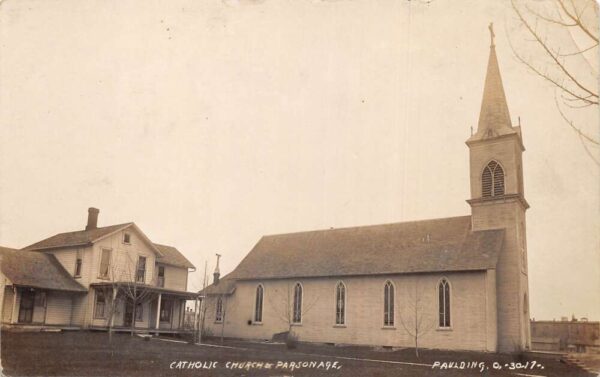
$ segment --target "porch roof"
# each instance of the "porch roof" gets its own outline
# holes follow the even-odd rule
[[[176,296],[180,298],[184,298],[189,300],[196,299],[199,295],[199,293],[169,289],[146,284],[137,284],[137,289],[142,289],[158,294],[162,294],[172,296]],[[133,283],[125,281],[119,282],[107,282],[93,283],[89,285],[92,287],[99,287],[116,286],[120,287],[132,286],[133,288]]]
[[[23,251],[4,247],[0,247],[0,270],[14,285],[19,286],[74,292],[87,292],[87,289],[77,282],[64,268],[53,255],[35,252]]]

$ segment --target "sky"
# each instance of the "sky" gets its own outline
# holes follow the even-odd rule
[[[470,215],[468,149],[464,142],[477,125],[490,42],[488,22],[494,22],[497,53],[513,124],[521,123],[526,151],[524,155],[525,196],[531,207],[527,213],[527,232],[531,315],[539,320],[574,315],[600,320],[600,174],[578,137],[561,118],[555,103],[555,90],[517,61],[508,42],[532,59],[543,58],[518,27],[509,1],[437,0],[430,2],[393,0],[277,1],[5,0],[0,4],[0,246],[20,248],[57,233],[84,229],[88,206],[100,208],[99,226],[134,221],[152,241],[175,246],[198,267],[188,283],[191,290],[200,289],[206,260],[210,276],[219,252],[222,275],[231,271],[263,235],[454,216]],[[591,135],[600,134],[596,108],[571,112],[572,118]],[[574,62],[572,68],[590,77],[597,87],[597,62],[587,56]],[[560,34],[562,43],[574,43],[568,35]]]

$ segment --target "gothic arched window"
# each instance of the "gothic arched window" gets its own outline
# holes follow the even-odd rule
[[[384,326],[394,326],[394,302],[395,290],[393,285],[391,281],[387,281],[384,287]]]
[[[301,323],[302,319],[302,301],[303,291],[302,286],[300,283],[296,283],[294,287],[293,311],[293,315],[292,322],[295,323]]]
[[[336,287],[336,320],[335,325],[345,325],[345,314],[346,292],[346,288],[343,282],[339,282]]]
[[[488,164],[484,169],[482,175],[482,197],[491,197],[504,195],[505,190],[504,181],[504,172],[502,168],[498,162],[491,160]]]
[[[263,302],[264,289],[262,285],[263,284],[259,284],[256,289],[255,306],[254,321],[260,323],[262,322]]]
[[[450,316],[450,286],[448,281],[445,278],[440,281],[438,285],[439,305],[439,327],[451,327]]]
[[[220,296],[217,298],[216,307],[215,322],[222,322],[223,318],[223,302],[221,297]]]

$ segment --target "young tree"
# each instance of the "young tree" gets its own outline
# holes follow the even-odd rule
[[[269,304],[273,308],[277,315],[287,326],[287,330],[288,336],[294,336],[292,328],[295,324],[301,322],[304,317],[315,305],[319,301],[319,296],[313,296],[307,303],[303,285],[287,280],[283,289],[275,287],[267,297]]]
[[[126,304],[131,303],[132,307],[131,328],[130,333],[133,337],[135,330],[136,314],[138,306],[150,301],[156,297],[156,293],[151,289],[155,282],[155,278],[152,277],[149,284],[145,284],[146,279],[147,281],[145,266],[140,266],[140,259],[134,263],[130,254],[126,254],[126,259],[124,264],[123,262],[119,281],[117,282],[119,294],[122,296]]]
[[[406,309],[404,314],[402,311],[399,316],[401,325],[405,331],[414,341],[416,357],[419,357],[419,339],[433,328],[436,320],[428,312],[426,306],[422,287],[419,286],[418,279],[415,279],[414,284],[414,288],[408,292],[408,300],[402,303]]]

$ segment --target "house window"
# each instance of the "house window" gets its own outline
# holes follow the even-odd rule
[[[136,306],[136,313],[135,318],[136,322],[142,322],[143,320],[143,305],[142,303],[138,303]]]
[[[298,324],[302,322],[302,303],[303,289],[300,283],[296,283],[294,287],[293,311],[292,323]]]
[[[218,297],[217,300],[216,305],[215,322],[222,322],[223,318],[223,302],[221,297]]]
[[[500,196],[504,195],[505,190],[504,183],[504,172],[501,166],[495,161],[491,161],[484,169],[482,175],[482,197],[489,197]]]
[[[339,282],[336,287],[336,296],[335,294],[336,300],[336,325],[345,325],[345,308],[346,292],[346,288],[343,282]]]
[[[164,283],[165,267],[163,266],[158,266],[158,274],[157,285],[160,287],[164,287]]]
[[[146,257],[142,256],[139,256],[137,267],[136,280],[139,283],[143,283],[145,282],[146,262]]]
[[[394,286],[391,281],[387,281],[384,287],[384,326],[389,327],[394,326],[394,317],[395,319],[394,310],[394,301],[395,291]]]
[[[95,304],[94,317],[98,319],[104,319],[105,317],[106,298],[105,297],[104,292],[100,290],[96,290],[96,299]]]
[[[74,277],[81,277],[82,259],[82,255],[80,250],[77,250],[76,255],[75,269],[74,273]]]
[[[100,268],[99,275],[100,278],[108,278],[109,276],[110,262],[111,254],[111,250],[109,249],[102,249]]]
[[[172,302],[169,300],[163,300],[161,302],[160,317],[160,321],[163,322],[170,322],[171,320]]]
[[[261,324],[262,320],[263,302],[264,289],[262,285],[258,285],[256,289],[255,306],[254,321]]]
[[[450,316],[450,287],[449,283],[446,279],[442,279],[439,283],[438,287],[439,301],[439,328],[451,327]]]
[[[123,236],[123,243],[126,244],[131,244],[131,235],[128,233],[124,233]]]

